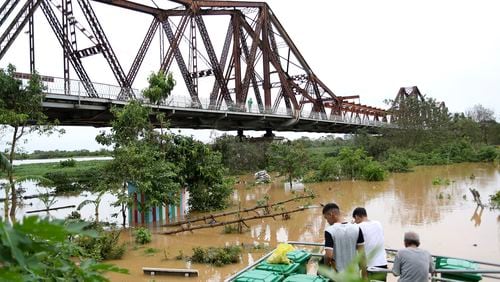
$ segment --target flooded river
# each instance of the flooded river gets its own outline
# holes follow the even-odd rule
[[[403,247],[402,236],[405,231],[413,230],[419,233],[421,237],[422,247],[435,254],[468,258],[481,261],[500,262],[500,210],[477,209],[468,188],[474,188],[478,190],[484,203],[488,202],[488,195],[500,190],[500,167],[492,164],[482,164],[478,163],[443,166],[417,167],[414,172],[401,174],[390,174],[385,182],[344,181],[312,184],[304,185],[318,194],[312,204],[332,202],[338,203],[348,219],[353,209],[358,206],[364,206],[367,210],[370,218],[381,222],[385,230],[385,247],[398,249]],[[242,234],[223,234],[223,227],[199,230],[171,235],[153,234],[153,242],[143,247],[135,248],[130,229],[123,232],[122,241],[129,243],[129,247],[123,259],[111,262],[130,270],[130,275],[110,274],[111,281],[184,281],[220,281],[262,256],[265,252],[243,252],[241,263],[222,267],[215,267],[199,264],[191,264],[174,258],[181,252],[185,255],[192,256],[192,248],[198,246],[206,247],[233,244],[262,244],[274,247],[277,243],[289,240],[299,241],[322,242],[325,222],[322,217],[320,208],[312,208],[303,212],[291,214],[291,219],[287,220],[267,218],[247,222],[251,229]],[[239,184],[233,195],[234,205],[227,210],[233,210],[238,207],[252,207],[267,195],[272,203],[293,197],[293,193],[281,183],[273,183],[268,185],[254,186]],[[142,274],[142,266],[172,268],[191,268],[199,270],[200,278],[175,278],[163,276],[150,277]],[[103,218],[110,218],[111,211],[108,204],[102,204],[100,213]],[[439,178],[450,180],[450,185],[432,185],[433,179]],[[146,248],[154,248],[159,251],[152,255],[146,255]],[[87,217],[92,216],[92,208],[84,211]],[[162,231],[160,227],[151,227],[153,233]],[[298,203],[292,203],[286,207],[297,207]],[[119,218],[113,220],[121,223]]]
[[[306,184],[306,188],[314,190],[318,197],[312,201],[316,204],[331,202],[337,202],[348,218],[355,207],[360,206],[366,207],[370,218],[381,222],[385,230],[385,247],[390,248],[403,248],[402,238],[404,231],[413,230],[421,234],[422,247],[436,254],[461,257],[484,261],[500,262],[500,211],[477,210],[468,188],[476,188],[480,193],[485,203],[489,195],[500,189],[500,167],[489,164],[459,164],[446,166],[418,167],[413,173],[391,174],[385,182],[346,181],[312,184]],[[153,281],[151,277],[142,274],[141,267],[190,268],[199,269],[200,278],[174,278],[162,276],[153,277],[155,281],[219,281],[261,257],[264,253],[243,253],[241,263],[223,267],[211,267],[199,264],[190,265],[174,258],[181,251],[186,255],[191,255],[193,246],[223,246],[227,244],[267,244],[273,247],[278,243],[289,240],[319,242],[323,242],[323,231],[326,223],[322,218],[320,208],[313,208],[301,213],[293,213],[290,220],[268,218],[249,222],[250,230],[242,234],[223,234],[221,227],[211,229],[197,230],[174,235],[154,235],[152,243],[146,246],[161,250],[153,256],[146,256],[143,248],[127,252],[123,260],[113,261],[118,265],[130,269],[131,275],[111,275],[112,281]],[[275,202],[293,197],[292,192],[284,188],[283,184],[276,183],[262,186],[247,187],[243,184],[238,187],[234,194],[234,204],[241,203],[241,207],[253,207],[257,201],[267,195]],[[438,177],[452,181],[449,185],[432,185],[432,180]],[[125,241],[133,242],[129,233],[124,236]]]

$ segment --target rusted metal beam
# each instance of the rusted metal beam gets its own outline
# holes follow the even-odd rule
[[[141,65],[150,46],[160,22],[157,18],[153,18],[153,19],[140,47],[133,62],[127,75],[127,78],[131,85],[132,85],[135,80],[136,76]]]
[[[198,7],[225,8],[223,7],[232,8],[264,8],[268,7],[267,3],[263,2],[259,2],[239,1],[199,1],[197,0],[192,3]],[[189,1],[177,0],[173,2],[175,2],[179,1],[180,2],[187,2]]]
[[[129,1],[123,0],[92,0],[92,1],[110,5],[127,9],[152,15],[159,15],[161,14],[163,10],[161,9],[152,7]]]
[[[264,104],[266,109],[271,109],[271,95],[270,72],[270,55],[274,54],[271,50],[269,42],[269,20],[268,9],[261,9],[263,19],[262,34],[262,56],[263,74]]]
[[[218,84],[221,89],[221,93],[229,108],[233,107],[233,102],[228,90],[227,85],[224,80],[224,78],[221,67],[218,60],[207,30],[202,17],[198,15],[195,15],[195,19],[207,52]]]
[[[241,95],[242,91],[241,70],[241,48],[239,43],[240,41],[240,25],[239,21],[238,16],[233,16],[232,21],[233,29],[234,33],[233,40],[233,59],[235,75],[235,82],[236,102],[238,105],[241,99],[237,96]]]

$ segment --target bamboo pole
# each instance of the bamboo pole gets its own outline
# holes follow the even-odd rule
[[[281,205],[292,201],[304,199],[311,198],[311,199],[315,197],[315,195],[301,195],[294,198],[286,200],[269,205],[262,206],[258,206],[251,208],[246,208],[242,210],[238,210],[225,212],[221,213],[208,215],[191,219],[188,219],[171,223],[163,224],[162,227],[168,227],[179,226],[185,224],[191,224],[200,221],[213,220],[218,217],[222,217],[239,213],[251,212],[259,209],[270,208],[274,206]]]
[[[239,223],[243,223],[244,225],[244,221],[266,218],[270,217],[283,216],[283,215],[297,212],[305,210],[309,208],[310,207],[302,207],[292,210],[278,213],[262,215],[253,216],[224,222],[218,222],[211,224],[205,224],[193,226],[189,226],[188,228],[183,228],[183,227],[173,230],[159,233],[165,235],[169,235],[183,232],[195,230],[200,229],[210,228],[228,225],[229,224]]]
[[[68,206],[64,206],[53,208],[44,209],[28,211],[25,213],[29,214],[32,213],[45,212],[53,210],[65,209],[70,208],[74,208],[77,206],[73,205],[66,205]]]

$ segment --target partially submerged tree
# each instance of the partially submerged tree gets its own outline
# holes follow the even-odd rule
[[[47,117],[42,110],[42,103],[44,96],[43,91],[44,87],[38,74],[33,73],[26,86],[19,80],[15,78],[15,66],[9,65],[6,70],[0,68],[0,124],[10,128],[12,135],[9,142],[8,159],[11,166],[15,157],[17,146],[22,139],[26,134],[34,132],[43,133],[50,133],[53,128],[47,121]],[[15,212],[17,205],[17,192],[15,184],[14,170],[11,169],[7,171],[7,176],[9,183],[5,188],[6,198],[10,198],[12,204],[10,212],[11,217],[15,216]],[[7,218],[8,205],[8,201],[6,201],[4,206],[5,210],[5,215]]]
[[[307,154],[304,148],[302,143],[298,142],[298,143],[287,142],[285,143],[273,143],[270,148],[268,152],[269,156],[269,160],[271,169],[280,173],[280,175],[286,175],[289,183],[292,188],[292,180],[303,176],[307,169],[305,164],[307,160]]]
[[[104,177],[108,183],[116,182],[122,187],[115,190],[122,208],[123,224],[125,225],[126,209],[130,202],[126,188],[127,182],[137,187],[137,193],[143,193],[148,196],[147,208],[153,206],[178,204],[181,187],[186,187],[191,193],[191,207],[195,210],[210,210],[225,207],[226,201],[230,193],[230,184],[224,180],[224,171],[219,154],[212,152],[209,147],[188,137],[184,137],[167,132],[159,132],[155,130],[150,120],[153,114],[150,108],[137,101],[132,101],[122,109],[116,108],[112,110],[115,117],[110,134],[102,134],[96,137],[98,142],[105,145],[114,145],[113,159],[105,169]]]

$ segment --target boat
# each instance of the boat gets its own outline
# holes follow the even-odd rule
[[[312,271],[308,271],[308,266],[313,259],[318,260],[324,255],[317,251],[322,248],[324,244],[318,243],[292,241],[286,242],[297,249],[286,254],[292,263],[288,265],[284,264],[270,264],[266,262],[276,249],[274,249],[250,265],[240,270],[223,281],[227,282],[323,282],[330,281],[329,279],[320,275],[319,276],[312,266]],[[435,265],[435,270],[430,279],[432,281],[444,281],[448,282],[457,281],[480,281],[486,278],[489,280],[500,280],[500,264],[446,256],[436,255],[432,255]],[[386,249],[389,264],[393,262],[391,258],[397,253],[396,249]],[[371,272],[386,272],[391,273],[391,269],[383,269],[371,267],[367,269]]]

